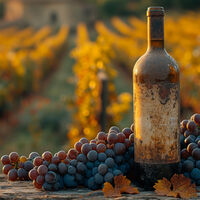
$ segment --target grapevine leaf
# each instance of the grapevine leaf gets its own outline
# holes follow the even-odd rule
[[[191,182],[189,178],[186,178],[183,174],[177,175],[179,174],[174,174],[173,177],[172,177],[169,182],[166,178],[161,179],[163,180],[158,180],[158,182],[154,185],[155,191],[158,195],[162,195],[169,196],[173,197],[180,198],[188,199],[192,197],[197,197],[197,193],[195,184],[191,184]],[[172,185],[172,190],[171,188]]]
[[[131,186],[131,182],[130,180],[125,177],[127,176],[119,175],[114,177],[114,182],[115,186],[113,189],[113,186],[109,183],[108,182],[104,183],[104,189],[103,187],[104,196],[107,197],[120,197],[121,195],[121,193],[137,194],[139,193],[138,189]]]
[[[106,182],[105,184],[104,182],[103,192],[105,197],[120,197],[121,195],[121,194],[118,190],[114,189],[112,185],[108,182]]]

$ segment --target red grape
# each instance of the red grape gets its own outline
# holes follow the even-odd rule
[[[195,143],[191,143],[187,146],[187,150],[191,155],[192,153],[192,151],[199,146]]]
[[[52,160],[50,161],[53,163],[57,165],[60,161],[60,158],[57,156],[53,156]]]
[[[122,133],[124,133],[126,137],[126,138],[130,138],[129,137],[132,132],[130,128],[124,128],[122,131]]]
[[[62,162],[66,164],[69,164],[70,162],[71,161],[67,158],[62,161]]]
[[[130,140],[126,138],[124,143],[127,149],[128,148],[132,145],[131,144]]]
[[[106,144],[106,141],[104,140],[97,140],[96,143],[97,145],[101,143],[104,144]]]
[[[40,165],[37,170],[38,174],[41,175],[45,175],[48,171],[48,169],[46,165]]]
[[[193,120],[199,127],[200,125],[200,114],[199,114],[195,113],[197,114],[192,115],[191,120]]]
[[[47,151],[46,151],[42,154],[42,158],[47,161],[50,162],[53,156],[52,156],[51,152]]]
[[[45,180],[44,176],[40,175],[36,178],[35,182],[36,181],[39,185],[43,185],[43,184]]]
[[[9,158],[12,163],[14,163],[18,162],[19,158],[19,154],[16,152],[12,152],[9,154]]]
[[[190,156],[190,155],[186,148],[185,148],[181,150],[181,158],[186,159]]]
[[[118,137],[117,134],[113,133],[109,133],[107,137],[107,140],[109,144],[114,144],[118,141]]]
[[[129,139],[131,143],[134,143],[134,133],[132,133],[131,135],[130,133]]]
[[[31,152],[29,155],[29,159],[33,159],[38,156],[41,156],[36,152]]]
[[[83,137],[84,138],[82,138],[78,141],[82,143],[82,144],[89,143],[88,139]]]
[[[66,152],[62,150],[58,152],[57,155],[58,156],[60,160],[64,160],[67,156]]]
[[[90,141],[90,145],[92,143],[96,143],[96,139],[94,139]]]
[[[34,158],[33,162],[34,166],[39,166],[43,164],[43,159],[39,156],[38,156]]]
[[[200,148],[196,148],[192,151],[192,155],[195,160],[200,160]]]
[[[106,140],[107,139],[106,134],[105,132],[99,132],[97,136],[97,139],[100,140]]]
[[[191,132],[195,131],[197,127],[196,123],[193,121],[189,120],[187,124],[187,129]]]
[[[90,144],[86,143],[84,144],[83,144],[81,148],[81,152],[86,155],[87,155],[87,154],[91,149],[92,151],[92,148]]]
[[[4,165],[2,169],[3,173],[7,175],[8,173],[13,167],[11,164],[8,164]]]
[[[120,129],[116,126],[112,126],[111,128],[110,126],[109,133],[112,131],[116,131],[114,132],[118,133],[120,132]]]
[[[98,153],[105,152],[106,150],[106,145],[101,143],[97,145],[96,150]]]
[[[38,184],[34,179],[33,183],[35,188],[40,189],[42,188],[42,185]]]
[[[8,175],[8,179],[11,181],[16,181],[18,177],[17,170],[15,169],[11,169],[10,171],[9,169]]]
[[[78,151],[76,149],[72,148],[68,151],[67,156],[69,159],[76,159],[77,155],[78,155]]]
[[[117,134],[118,138],[118,142],[124,143],[124,142],[126,138],[126,137],[123,133],[119,133]]]
[[[34,169],[33,167],[33,169],[29,171],[29,178],[32,180],[36,180],[36,179],[39,175],[37,171],[37,169]]]
[[[95,143],[91,143],[90,145],[92,148],[92,150],[96,150],[97,144]]]
[[[77,142],[74,144],[74,148],[79,152],[81,152],[82,143],[81,142]]]
[[[184,132],[184,137],[187,138],[191,133],[187,130]]]
[[[3,165],[10,164],[10,160],[8,155],[4,155],[1,157],[1,161]]]
[[[133,123],[130,128],[133,133],[134,131],[134,123]]]
[[[188,120],[183,120],[180,124],[181,128],[187,128],[187,126]]]

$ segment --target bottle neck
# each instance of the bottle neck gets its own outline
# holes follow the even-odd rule
[[[147,21],[148,37],[148,50],[153,49],[164,49],[164,16],[156,15],[158,16],[149,16],[147,17],[148,23]]]

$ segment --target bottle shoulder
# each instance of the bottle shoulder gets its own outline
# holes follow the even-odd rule
[[[133,74],[136,79],[140,80],[140,82],[154,81],[158,82],[161,81],[178,82],[179,80],[179,68],[176,62],[166,51],[162,49],[163,50],[147,50],[147,52],[142,56],[138,59],[134,66],[133,70]]]

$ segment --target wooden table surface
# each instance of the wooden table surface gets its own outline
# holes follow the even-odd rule
[[[31,181],[18,181],[14,182],[8,181],[4,175],[0,173],[0,200],[15,200],[22,199],[29,200],[46,199],[51,200],[56,199],[54,200],[59,200],[78,199],[88,199],[92,200],[93,199],[98,200],[105,199],[101,190],[96,191],[92,191],[85,188],[81,188],[69,189],[61,191],[55,192],[48,192],[41,190],[39,190],[35,189]],[[173,200],[177,198],[174,198],[156,195],[155,192],[151,191],[143,191],[139,189],[141,193],[134,195],[123,194],[122,197],[116,198],[117,199],[124,199],[151,200]],[[198,197],[193,199],[198,199],[200,200],[200,193],[199,191],[198,196]],[[197,189],[200,191],[200,188]]]

